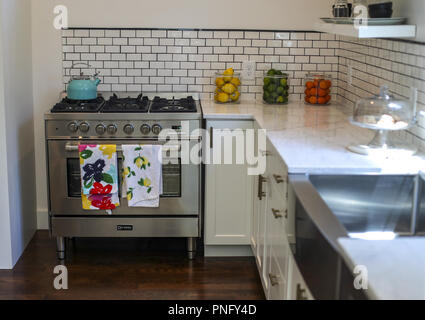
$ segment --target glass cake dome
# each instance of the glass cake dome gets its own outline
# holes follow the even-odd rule
[[[389,131],[406,130],[415,123],[415,109],[414,104],[410,101],[401,99],[397,99],[389,93],[388,85],[380,87],[380,94],[375,96],[358,100],[355,106],[352,118],[350,118],[350,122],[355,125],[364,128],[378,131],[371,143],[367,145],[351,146],[347,148],[353,152],[368,155],[374,152],[385,151],[402,151],[414,154],[417,150],[409,146],[397,146],[394,142],[389,139]]]

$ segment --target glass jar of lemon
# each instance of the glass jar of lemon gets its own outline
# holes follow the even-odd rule
[[[215,82],[216,88],[214,94],[214,100],[219,103],[238,103],[240,100],[240,88],[241,84],[240,77],[240,73],[235,73],[233,68],[229,68],[222,73],[218,72],[215,73]]]

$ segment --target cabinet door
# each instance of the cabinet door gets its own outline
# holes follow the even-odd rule
[[[276,258],[279,253],[274,251],[276,248],[272,246],[270,252],[270,266],[268,275],[269,279],[269,291],[267,296],[268,300],[287,300],[287,275],[280,268],[279,263],[277,258]]]
[[[288,294],[288,299],[293,300],[314,300],[314,298],[310,292],[300,272],[291,253],[289,259],[289,277]]]
[[[258,188],[260,188],[261,198],[258,202],[258,208],[257,212],[258,218],[257,248],[256,253],[257,263],[259,267],[259,272],[262,279],[263,284],[266,294],[269,286],[268,267],[267,238],[267,224],[266,215],[268,200],[268,195],[267,172],[266,175],[259,175]]]
[[[237,129],[245,130],[253,127],[252,121],[207,121],[207,128],[212,135],[213,143],[210,153],[212,159],[218,145],[217,139],[221,139],[221,144],[220,148],[221,152],[222,164],[206,164],[205,203],[205,244],[210,245],[249,245],[251,238],[251,224],[253,200],[253,176],[248,176],[248,164],[236,164],[235,160],[237,155],[236,142],[237,139],[231,130]],[[232,141],[232,164],[224,164],[225,140]],[[223,135],[221,129],[229,129],[230,131]],[[209,145],[203,150],[208,150]]]

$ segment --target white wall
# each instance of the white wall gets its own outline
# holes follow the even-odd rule
[[[34,151],[32,87],[31,23],[31,9],[30,0],[4,0],[0,2],[1,10],[1,61],[2,65],[0,75],[2,79],[0,83],[0,99],[0,112],[2,116],[2,127],[4,131],[0,143],[1,158],[0,171],[2,190],[2,208],[1,215],[2,229],[6,226],[9,219],[9,241],[0,244],[0,251],[4,250],[3,246],[7,246],[5,252],[9,250],[10,259],[0,261],[0,267],[5,268],[11,267],[16,263],[35,231],[36,223]]]
[[[12,256],[11,245],[10,230],[9,207],[9,199],[7,175],[7,168],[6,149],[7,151],[6,142],[6,121],[4,97],[4,84],[3,77],[4,73],[3,45],[2,37],[3,29],[2,23],[0,23],[0,156],[0,181],[3,181],[0,190],[0,203],[2,203],[2,211],[0,211],[0,269],[10,268],[12,264]],[[0,4],[0,17],[3,17],[3,10]]]
[[[47,204],[45,154],[43,113],[50,109],[57,100],[62,87],[61,44],[60,31],[53,29],[53,8],[57,5],[64,5],[68,8],[69,16],[69,27],[159,27],[182,28],[219,28],[301,30],[311,30],[314,22],[320,17],[329,15],[332,0],[212,0],[120,0],[46,0],[40,1],[32,0],[33,74],[35,130],[35,147],[37,182],[37,202],[38,228],[47,228]]]

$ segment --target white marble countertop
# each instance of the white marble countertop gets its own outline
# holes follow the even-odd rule
[[[383,241],[377,240],[370,241],[344,238],[340,238],[338,241],[347,265],[353,270],[355,266],[361,265],[367,267],[368,285],[368,289],[364,290],[370,299],[391,300],[425,300],[425,275],[424,271],[425,263],[425,238],[397,238],[394,240]]]
[[[349,111],[339,105],[321,106],[309,106],[301,102],[292,102],[287,105],[281,106],[267,105],[260,102],[241,102],[237,104],[218,104],[213,101],[204,100],[202,104],[204,118],[208,120],[255,120],[261,128],[266,129],[268,138],[280,154],[287,165],[290,173],[327,173],[372,172],[400,174],[415,174],[421,170],[425,170],[425,161],[422,155],[404,158],[390,159],[374,158],[356,154],[349,151],[345,148],[352,144],[366,144],[370,142],[374,135],[372,131],[354,126],[348,121]]]

